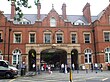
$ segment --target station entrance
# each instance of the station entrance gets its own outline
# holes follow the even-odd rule
[[[74,48],[71,52],[71,64],[74,64],[74,69],[77,70],[79,69],[78,58],[78,51],[75,49]]]
[[[55,70],[59,70],[62,63],[63,64],[67,64],[67,52],[64,50],[63,49],[51,48],[52,49],[47,49],[42,51],[41,54],[41,59],[40,57],[41,62],[40,60],[41,64],[41,65],[46,64],[47,65],[51,65],[52,69]]]
[[[33,49],[31,49],[28,54],[28,62],[29,66],[28,64],[29,68],[29,71],[36,71],[36,51]]]

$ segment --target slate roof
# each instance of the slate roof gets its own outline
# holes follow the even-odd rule
[[[83,15],[67,15],[68,22],[71,22],[72,23],[78,20],[81,20],[86,24],[84,25],[88,25],[88,23],[86,19]],[[24,14],[23,18],[27,19],[27,20],[31,21],[31,24],[34,24],[37,19],[37,14]],[[98,16],[91,16],[91,18],[92,22],[93,22],[98,19]],[[41,14],[41,21],[48,15],[46,14]],[[10,19],[10,14],[5,14],[5,18],[6,16],[9,21]],[[60,14],[60,16],[61,16],[61,15]]]

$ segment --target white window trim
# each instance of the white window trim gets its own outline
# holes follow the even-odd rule
[[[45,43],[45,39],[45,34],[50,34],[50,43],[46,43],[47,44],[53,43],[52,42],[52,33],[50,32],[44,32],[43,37],[43,43]]]
[[[19,43],[22,43],[22,33],[20,32],[14,32],[13,35],[13,43],[17,43],[15,41],[15,34],[21,34],[21,42]]]
[[[92,52],[91,49],[89,49],[91,52],[84,52],[84,58],[85,58],[85,54],[87,54],[87,62],[84,63],[87,64],[91,64],[92,62]],[[91,62],[88,61],[90,61],[89,58],[89,57],[91,53]],[[86,51],[88,49],[84,50]],[[84,59],[84,60],[85,60],[86,59]]]
[[[35,34],[35,42],[33,43],[36,43],[36,32],[29,32],[29,43],[31,43],[30,40],[30,34]]]
[[[51,17],[50,20],[50,27],[56,27],[57,23],[56,19],[53,17]],[[53,18],[55,21],[54,22],[55,24],[53,26]]]
[[[83,33],[83,37],[84,41],[83,39],[84,43],[85,43],[85,34],[89,34],[90,35],[89,40],[90,38],[90,44],[91,42],[91,33],[89,32],[85,32]]]
[[[13,55],[15,55],[14,51],[16,50],[18,50],[16,49],[14,50],[13,49],[12,56],[12,62],[13,65],[15,65],[18,63],[19,59],[18,61],[18,54],[16,60],[17,58],[16,63],[16,64],[14,64],[13,63],[14,63],[13,60]],[[22,53],[21,50],[18,49],[20,51],[21,53],[19,53],[20,60],[22,60],[21,57],[22,59],[21,55]],[[19,61],[19,63],[20,63],[20,62]]]
[[[71,32],[70,35],[71,39],[70,37],[71,44],[72,42],[72,34],[76,34],[76,43],[78,43],[77,32]]]
[[[110,55],[110,51],[107,52],[106,50],[107,48],[105,50],[105,54],[109,55],[108,56],[107,60],[109,61],[107,62],[106,61],[105,59],[106,64],[107,63],[109,63],[110,63],[110,58],[109,60],[110,56],[109,53]],[[108,48],[110,49],[109,46]],[[106,58],[106,55],[105,56]]]
[[[110,34],[110,31],[103,31],[103,42],[105,42],[105,37],[104,33],[105,33],[109,32]],[[109,37],[109,39],[110,39],[110,38]]]
[[[64,43],[64,36],[63,32],[56,32],[55,37],[56,40],[55,41],[57,44],[57,34],[62,34],[62,43],[60,44]]]

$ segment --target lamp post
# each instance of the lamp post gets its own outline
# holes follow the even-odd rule
[[[8,60],[9,62],[9,58],[10,50],[10,33],[12,29],[9,28],[9,33],[8,44]]]

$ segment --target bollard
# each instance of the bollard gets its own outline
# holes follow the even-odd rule
[[[74,82],[72,80],[72,69],[70,67],[70,82]]]

